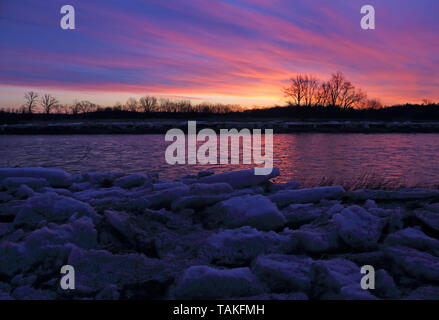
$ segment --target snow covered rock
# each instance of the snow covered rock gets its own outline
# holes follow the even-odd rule
[[[422,286],[413,291],[406,298],[405,296],[405,300],[439,300],[439,286]]]
[[[47,180],[52,187],[58,187],[62,188],[69,187],[73,182],[73,177],[69,174],[64,171],[59,169],[45,168],[40,168],[33,167],[29,168],[8,168],[0,169],[0,181],[10,177],[41,178]]]
[[[385,244],[392,246],[404,246],[408,247],[422,251],[426,251],[434,255],[439,257],[439,240],[430,237],[425,234],[420,230],[412,228],[406,228],[395,233],[388,235],[385,240]]]
[[[38,254],[38,251],[47,247],[51,247],[59,245],[61,246],[66,244],[71,243],[79,247],[87,249],[96,247],[97,243],[97,232],[93,223],[89,217],[84,216],[68,224],[58,225],[52,226],[52,228],[46,227],[31,232],[26,238],[24,242],[27,249],[30,249],[30,254]]]
[[[360,266],[368,265],[372,265],[375,269],[382,268],[386,268],[387,264],[385,260],[385,256],[383,251],[379,250],[380,251],[375,251],[355,253],[350,253],[341,255],[338,257],[343,258],[349,260]]]
[[[408,275],[419,280],[434,281],[438,281],[439,277],[439,258],[431,255],[430,254],[413,249],[401,246],[392,246],[384,248],[385,256],[391,263],[391,270],[392,274],[400,274],[402,271]]]
[[[323,199],[336,199],[342,196],[346,191],[340,186],[331,186],[329,187],[323,187],[306,189],[290,190],[283,190],[269,196],[270,200],[277,204],[280,207],[284,207],[290,204],[295,203],[309,203],[321,201]]]
[[[177,211],[187,208],[192,208],[196,209],[203,208],[213,205],[218,202],[228,199],[232,196],[233,189],[228,183],[223,183],[205,184],[196,183],[191,185],[189,191],[189,195],[183,197],[177,200],[172,203],[172,210]]]
[[[233,197],[237,196],[252,195],[262,194],[264,193],[264,189],[260,186],[256,186],[258,187],[253,187],[241,189],[234,190],[231,196]]]
[[[247,187],[256,186],[265,182],[272,178],[279,176],[280,172],[278,168],[273,168],[272,172],[268,175],[255,175],[254,169],[237,171],[227,172],[219,174],[216,174],[200,178],[199,181],[202,183],[220,183],[222,182],[227,183],[234,188],[243,188]]]
[[[3,203],[9,202],[9,201],[13,199],[13,197],[9,194],[5,192],[0,192],[0,204]]]
[[[23,185],[20,185],[14,193],[14,196],[16,199],[23,200],[31,197],[34,196],[34,192],[31,188],[26,185],[22,184]]]
[[[14,226],[18,228],[22,226],[32,228],[36,227],[40,221],[44,220],[52,222],[61,223],[65,222],[74,215],[78,218],[82,216],[88,216],[95,222],[99,220],[99,217],[91,206],[78,200],[61,196],[52,193],[35,196],[26,200],[25,205],[20,208],[14,220]]]
[[[13,300],[14,300],[9,294],[0,290],[0,301]]]
[[[391,275],[390,275],[383,269],[381,269],[375,272],[375,288],[373,292],[377,296],[381,298],[388,299],[399,299],[401,294],[394,281]]]
[[[388,233],[393,233],[404,228],[405,222],[404,224],[404,219],[408,216],[408,212],[405,210],[401,208],[396,208],[390,215],[388,218]]]
[[[430,211],[439,212],[439,203],[434,203],[430,204],[426,204],[425,206],[425,210],[426,209]]]
[[[96,296],[96,300],[119,300],[120,296],[120,294],[118,290],[116,285],[112,284],[110,284],[99,292],[100,293]]]
[[[135,187],[139,187],[145,184],[149,180],[147,176],[140,174],[134,174],[132,175],[131,175],[119,178],[114,181],[114,186],[126,189],[134,188]]]
[[[36,289],[28,285],[24,286],[18,287],[12,292],[11,296],[15,299],[20,300],[52,300],[56,298],[56,294],[52,292],[45,290]]]
[[[93,185],[104,188],[108,188],[112,186],[113,186],[114,180],[115,180],[123,175],[124,174],[119,173],[97,172],[87,172],[89,173],[84,173],[82,176],[82,181],[75,181],[79,183],[83,182],[87,182]]]
[[[364,190],[358,190],[346,193],[346,195],[353,200],[358,201],[374,200],[379,201],[399,200],[403,201],[416,200],[423,200],[438,197],[439,195],[439,190],[423,189],[416,189],[394,190],[370,190],[366,189]]]
[[[190,194],[193,195],[214,195],[233,192],[233,188],[227,183],[214,183],[210,184],[204,183],[195,183],[190,186]]]
[[[170,208],[173,202],[189,194],[189,187],[185,185],[177,187],[169,188],[159,191],[153,193],[153,194],[146,196],[146,198],[150,203],[150,207],[156,209],[166,208]]]
[[[200,178],[208,176],[215,174],[214,171],[208,170],[201,170],[203,171],[199,171],[197,175],[198,178]]]
[[[62,196],[69,197],[73,197],[73,193],[70,190],[62,188],[58,188],[47,187],[43,188],[38,192],[47,193],[55,193]]]
[[[5,235],[12,231],[12,224],[10,223],[0,223],[0,239]]]
[[[288,207],[282,211],[285,217],[288,226],[295,228],[300,227],[300,226],[311,222],[327,214],[329,208],[325,207],[317,207],[310,203],[311,204],[293,204]]]
[[[414,213],[416,217],[424,223],[431,228],[436,229],[434,230],[439,231],[439,213],[437,212],[430,211],[424,210],[415,210]]]
[[[162,190],[178,188],[180,187],[185,188],[187,187],[186,184],[185,184],[181,182],[163,182],[161,183],[157,183],[153,184],[153,191],[162,191]]]
[[[104,289],[109,285],[113,284],[120,288],[127,284],[144,283],[151,281],[161,282],[167,275],[166,266],[161,262],[155,259],[149,259],[142,255],[138,254],[115,255],[103,250],[86,250],[78,248],[73,248],[68,258],[68,265],[75,266],[76,286],[77,290],[86,294],[95,294]]]
[[[9,191],[13,191],[17,189],[22,185],[25,185],[30,188],[34,190],[38,190],[43,188],[49,186],[49,185],[46,179],[39,178],[21,177],[10,177],[2,180],[0,184],[0,189],[5,189]]]
[[[128,214],[124,212],[118,212],[106,210],[105,215],[106,219],[113,229],[125,239],[137,252],[141,252],[150,255],[155,255],[154,239],[141,229],[136,222],[136,217],[134,216],[132,217]]]
[[[297,242],[297,246],[299,250],[308,253],[325,253],[332,252],[340,248],[341,244],[339,236],[338,237],[337,227],[331,222],[320,224],[313,224],[304,225],[299,229],[291,232],[291,236],[292,240]]]
[[[83,191],[94,188],[94,185],[87,181],[84,182],[77,183],[73,183],[69,188],[69,190],[72,192],[78,192]]]
[[[248,264],[259,255],[265,253],[284,252],[292,250],[293,245],[289,238],[274,232],[262,232],[250,227],[242,227],[238,229],[225,230],[213,235],[206,239],[205,244],[200,251],[200,256],[206,257],[209,262],[219,265],[230,266],[240,266]]]
[[[5,222],[12,222],[16,216],[18,211],[19,211],[25,202],[26,201],[14,200],[13,200],[6,203],[0,203],[0,221]]]
[[[30,268],[32,264],[32,260],[29,256],[28,252],[23,244],[5,241],[0,242],[0,275],[2,276],[11,277],[16,274],[20,272],[25,272]]]
[[[354,248],[365,249],[373,248],[381,236],[381,232],[386,222],[387,221],[374,216],[361,207],[357,206],[351,206],[346,208],[339,213],[333,216],[333,220],[338,228],[338,233],[345,243]]]
[[[118,187],[110,187],[112,188],[92,189],[86,190],[74,193],[74,198],[81,201],[85,202],[89,202],[93,200],[100,199],[110,198],[115,199],[126,198],[128,194],[128,192]]]
[[[274,193],[278,191],[285,190],[290,190],[299,188],[301,185],[302,184],[298,181],[292,180],[291,181],[284,183],[274,183],[270,185],[269,190],[269,191]]]
[[[339,293],[328,293],[322,296],[321,299],[340,300],[377,300],[377,298],[373,295],[372,295],[370,291],[362,289],[359,284],[351,284],[341,288]]]
[[[197,209],[205,208],[213,205],[219,202],[230,198],[231,194],[216,194],[212,195],[191,195],[185,196],[177,200],[172,203],[171,207],[173,211],[177,211],[182,210],[186,208]]]
[[[148,198],[143,189],[132,192],[116,187],[110,187],[112,188],[96,189],[91,189],[75,193],[74,197],[79,200],[86,202],[92,206],[98,211],[101,212],[107,210],[113,210],[140,213],[149,207],[151,203]]]
[[[336,258],[338,259],[315,261],[312,265],[311,269],[313,282],[313,293],[315,297],[326,298],[321,296],[326,294],[327,298],[334,298],[333,294],[339,294],[344,287],[353,286],[355,287],[345,289],[344,295],[352,293],[352,290],[356,291],[356,288],[362,290],[360,284],[362,275],[358,266],[352,262],[344,259]]]
[[[292,255],[276,254],[270,254],[268,255],[260,255],[255,261],[252,266],[253,273],[269,287],[271,291],[276,293],[283,292],[301,291],[308,292],[311,287],[311,265],[313,260],[311,258]]]
[[[375,201],[368,199],[370,200],[366,200],[364,205],[363,207],[368,210],[373,209],[377,209],[378,207]]]
[[[173,291],[173,296],[177,299],[224,299],[257,295],[263,293],[265,288],[255,275],[251,273],[250,268],[221,269],[217,269],[206,266],[192,266],[185,271]]]
[[[285,225],[286,221],[283,215],[269,199],[261,195],[247,195],[249,196],[234,197],[223,201],[208,209],[209,220],[215,224],[221,224],[231,228],[235,228],[243,226],[250,226],[262,230],[273,230],[278,229]]]

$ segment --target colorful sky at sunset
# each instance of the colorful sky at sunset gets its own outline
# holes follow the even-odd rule
[[[235,103],[248,106],[283,104],[282,87],[287,79],[297,73],[310,73],[324,79],[334,71],[341,70],[358,86],[366,90],[370,97],[379,97],[383,103],[419,102],[425,97],[439,102],[439,2],[435,0],[187,0],[44,0],[0,0],[0,107],[17,107],[22,104],[24,92],[28,90],[54,94],[61,102],[69,103],[76,99],[86,99],[99,104],[109,105],[146,94],[213,102]],[[376,12],[376,30],[365,31],[360,28],[360,8],[366,4],[374,5]],[[62,30],[59,25],[61,17],[60,8],[66,4],[74,5],[76,12],[76,30]]]

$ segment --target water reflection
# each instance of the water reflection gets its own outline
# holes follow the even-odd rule
[[[420,185],[429,186],[439,184],[438,158],[439,154],[439,135],[435,134],[310,134],[277,134],[274,138],[274,164],[281,169],[282,176],[277,181],[284,181],[295,179],[310,183],[321,180],[323,177],[336,179],[340,181],[357,177],[367,172],[390,179],[396,179],[408,185]],[[29,166],[58,167],[73,173],[89,171],[105,171],[142,172],[159,171],[162,177],[170,179],[208,169],[218,172],[253,167],[249,165],[168,165],[165,160],[165,150],[169,143],[164,141],[164,135],[69,135],[47,136],[26,136],[0,135],[0,167]]]

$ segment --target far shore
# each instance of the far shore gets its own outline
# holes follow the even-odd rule
[[[215,130],[235,128],[239,130],[244,128],[253,129],[273,129],[275,133],[439,133],[439,121],[378,121],[356,120],[299,120],[295,121],[287,120],[247,120],[243,121],[235,120],[220,121],[206,120],[197,121],[198,128],[210,128]],[[187,130],[187,121],[161,119],[157,120],[109,120],[49,121],[43,121],[13,124],[0,124],[0,134],[165,134],[169,129],[176,128]]]

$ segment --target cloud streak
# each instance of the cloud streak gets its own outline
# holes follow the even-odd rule
[[[275,104],[282,100],[281,87],[289,77],[297,73],[306,72],[325,78],[333,71],[341,70],[358,85],[368,91],[370,96],[378,96],[386,103],[417,101],[423,98],[439,100],[439,60],[437,53],[439,46],[439,22],[435,17],[439,4],[433,0],[412,1],[404,0],[368,1],[375,6],[377,14],[377,30],[365,31],[360,28],[360,9],[364,1],[317,0],[313,1],[249,0],[236,1],[204,0],[178,1],[102,0],[85,2],[76,0],[71,3],[76,9],[76,31],[66,31],[59,28],[61,1],[22,1],[4,0],[0,5],[0,85],[5,93],[8,88],[33,88],[58,92],[93,92],[98,103],[120,93],[125,95],[160,94],[171,96],[184,96],[215,101],[230,101],[234,99],[244,104]],[[12,90],[6,101],[12,103],[21,99],[16,90]]]

